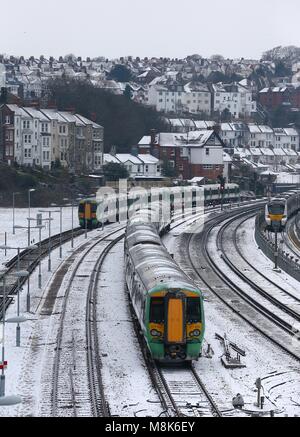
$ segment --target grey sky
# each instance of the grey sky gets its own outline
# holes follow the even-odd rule
[[[0,53],[29,56],[50,55],[57,56],[72,53],[82,57],[102,55],[111,58],[129,55],[142,57],[149,56],[185,57],[190,54],[197,53],[206,57],[215,54],[221,54],[227,57],[237,57],[260,58],[262,52],[278,45],[300,45],[299,19],[300,13],[300,0],[136,0],[53,0],[45,2],[38,0],[13,0],[13,5],[10,1],[0,2]]]

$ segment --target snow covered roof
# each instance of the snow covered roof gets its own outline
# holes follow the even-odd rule
[[[286,156],[286,154],[284,150],[285,149],[275,147],[273,150],[274,155],[279,156]]]
[[[209,127],[213,127],[216,123],[212,121],[206,121],[198,120],[194,120],[194,123],[197,129],[200,130],[204,129],[204,130],[208,128]]]
[[[269,148],[261,148],[261,151],[262,155],[269,156],[274,156],[273,150]]]
[[[8,104],[7,107],[13,112],[17,115],[24,117],[31,118],[31,117],[27,112],[22,109],[24,108],[19,107],[16,105],[12,104]]]
[[[28,113],[32,116],[31,117],[39,119],[40,121],[49,122],[49,120],[47,116],[40,111],[35,108],[29,107],[24,107],[23,109]]]
[[[223,152],[223,161],[226,162],[232,162],[232,160],[230,156],[230,155],[225,152]]]
[[[101,128],[103,127],[93,121],[88,119],[87,118],[82,116],[78,114],[76,114],[76,117],[80,119],[81,121],[87,125],[88,125],[92,124],[94,128]]]
[[[261,156],[262,154],[261,150],[262,149],[258,148],[251,147],[250,149],[250,153],[255,156]]]
[[[139,141],[138,145],[150,145],[151,141],[151,136],[143,136],[143,138]]]
[[[103,158],[104,163],[109,163],[111,162],[116,163],[120,163],[120,161],[113,155],[109,154],[105,154],[104,153]]]
[[[204,180],[204,177],[193,177],[192,179],[188,180],[188,183],[198,183]]]
[[[138,154],[138,158],[145,164],[157,164],[159,163],[159,159],[149,154]]]
[[[248,124],[248,126],[250,133],[261,133],[260,129],[259,129],[258,125],[254,124]]]
[[[130,154],[116,154],[116,158],[122,163],[131,162],[133,164],[141,165],[141,160],[135,156]]]
[[[60,113],[62,117],[66,119],[67,121],[71,123],[75,123],[78,126],[85,126],[85,123],[80,120],[79,118],[72,114],[68,112],[62,111]]]

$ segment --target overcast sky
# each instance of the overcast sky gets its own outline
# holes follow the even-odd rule
[[[279,45],[300,45],[299,19],[300,15],[300,0],[135,0],[26,0],[0,1],[0,53],[29,56],[50,55],[57,56],[72,53],[84,57],[104,56],[111,58],[128,55],[144,57],[149,56],[183,57],[196,53],[206,57],[217,53],[230,58],[237,57],[260,58],[263,51]]]

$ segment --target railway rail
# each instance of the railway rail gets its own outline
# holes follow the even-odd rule
[[[63,298],[63,303],[60,315],[59,325],[56,342],[53,370],[51,401],[51,416],[57,416],[59,412],[69,409],[72,415],[78,414],[83,415],[102,416],[106,417],[110,415],[103,388],[101,374],[101,357],[96,326],[97,322],[96,305],[97,298],[96,293],[100,270],[105,258],[109,252],[124,236],[124,227],[118,225],[118,228],[100,238],[97,236],[88,249],[82,254],[70,276]],[[86,306],[82,307],[82,291],[87,289]],[[70,378],[66,369],[71,369]],[[85,327],[82,326],[82,320],[85,320]],[[86,333],[82,339],[82,332]],[[72,298],[73,305],[69,304]]]
[[[256,205],[248,208],[248,211],[234,211],[222,216],[214,217],[207,221],[203,232],[198,234],[185,235],[179,248],[182,261],[181,265],[192,279],[202,283],[202,287],[206,288],[216,296],[228,307],[235,313],[271,341],[298,360],[300,360],[300,345],[296,342],[292,342],[292,335],[295,335],[295,331],[289,330],[290,326],[282,326],[278,320],[272,316],[272,312],[265,308],[259,308],[255,301],[245,295],[244,290],[227,277],[221,269],[219,265],[213,260],[208,247],[208,242],[213,229],[224,221],[233,218],[237,219],[245,215],[251,216],[259,210],[260,206]]]
[[[41,248],[33,249],[25,249],[20,254],[20,262],[19,266],[20,270],[27,270],[31,275],[39,263],[41,254],[41,259],[45,258],[48,254],[49,246],[49,237],[41,241]],[[14,256],[5,264],[7,268],[6,279],[6,308],[12,303],[17,292],[18,288],[18,279],[14,278],[13,275],[18,269],[18,256]],[[86,232],[79,227],[74,229],[63,232],[61,240],[63,244],[71,240],[72,236],[75,238]],[[51,237],[50,242],[50,250],[57,248],[60,244],[60,235],[58,234]],[[2,298],[3,290],[3,286],[1,283],[0,292],[1,297],[0,302],[0,321],[2,316],[2,309],[3,303]],[[23,286],[27,279],[23,277],[24,278],[20,278],[20,287]]]
[[[281,287],[265,275],[250,263],[240,250],[237,243],[237,233],[238,229],[244,222],[250,218],[249,214],[245,213],[246,218],[241,215],[243,220],[232,218],[219,228],[217,239],[217,249],[222,252],[222,259],[227,265],[242,281],[250,286],[259,296],[265,298],[261,300],[254,295],[250,295],[235,283],[234,285],[238,292],[242,295],[263,314],[287,332],[294,336],[293,325],[294,321],[300,321],[300,312],[294,309],[297,304],[300,309],[300,299],[294,294],[290,293],[285,289]],[[251,273],[245,274],[242,267],[237,265],[232,258],[232,253],[230,253],[231,243],[225,248],[225,242],[229,242],[229,235],[232,239],[234,250],[238,255],[240,264],[245,263],[247,268],[250,268],[254,275]],[[250,277],[255,278],[255,275],[260,277],[260,285]],[[267,303],[271,303],[275,308],[269,309]],[[233,283],[232,280],[223,275],[229,283]],[[285,313],[289,316],[290,322],[286,320]],[[263,288],[261,285],[262,281],[265,285]],[[268,288],[271,283],[272,289]],[[277,307],[281,312],[276,311]],[[212,260],[216,268],[216,263]],[[232,224],[234,227],[232,230]]]

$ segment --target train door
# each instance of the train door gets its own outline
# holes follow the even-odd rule
[[[167,332],[166,341],[169,343],[184,343],[185,339],[184,322],[184,303],[183,299],[174,297],[170,297],[167,301]]]

